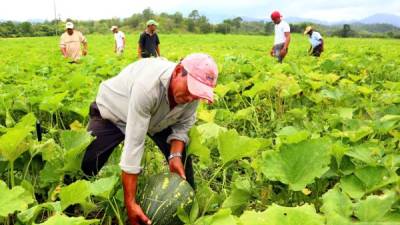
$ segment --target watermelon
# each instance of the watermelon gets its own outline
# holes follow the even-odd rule
[[[139,200],[142,209],[152,222],[152,225],[181,225],[184,223],[177,217],[177,212],[179,208],[183,208],[185,211],[189,211],[192,206],[194,198],[194,191],[188,182],[175,173],[163,173],[150,177],[145,185]]]

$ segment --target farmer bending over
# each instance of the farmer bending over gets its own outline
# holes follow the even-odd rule
[[[82,164],[82,169],[86,175],[92,176],[97,174],[106,162],[115,147],[124,141],[123,150],[119,166],[122,170],[122,179],[124,190],[124,199],[129,219],[132,225],[143,223],[147,224],[151,223],[135,200],[138,175],[142,172],[141,161],[144,151],[146,133],[154,141],[165,156],[169,164],[170,171],[178,174],[194,186],[193,170],[190,156],[186,159],[185,148],[189,141],[188,132],[195,122],[195,116],[198,100],[203,99],[213,103],[213,89],[216,85],[218,74],[218,70],[215,62],[208,54],[196,53],[186,57],[178,64],[158,58],[143,59],[129,65],[116,76],[101,83],[96,99],[90,106],[90,118],[88,129],[96,138],[87,148]]]
[[[314,31],[314,30],[311,26],[307,26],[305,30],[304,35],[308,35],[309,37],[309,41],[311,45],[308,51],[310,55],[318,57],[320,57],[321,54],[324,50],[324,44],[323,39],[319,32]]]

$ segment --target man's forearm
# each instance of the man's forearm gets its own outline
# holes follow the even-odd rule
[[[160,53],[160,49],[158,45],[156,48],[156,49],[158,56],[162,55]]]
[[[62,55],[66,57],[67,56],[66,49],[67,48],[60,48]]]
[[[288,49],[291,39],[291,37],[289,33],[286,37],[285,43],[284,46],[285,49]]]
[[[183,141],[177,140],[173,139],[175,140],[171,140],[170,147],[171,145],[170,153],[182,153],[184,151],[185,147],[185,143]]]
[[[138,174],[129,174],[123,171],[122,172],[122,181],[124,192],[124,197],[125,205],[134,204],[136,204],[136,200],[137,182]]]

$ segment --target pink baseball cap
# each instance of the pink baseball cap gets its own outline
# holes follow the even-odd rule
[[[212,57],[206,54],[202,53],[194,53],[185,57],[181,62],[181,64],[189,74],[187,79],[188,85],[188,89],[191,94],[206,100],[210,103],[214,102],[213,94],[213,90],[217,83],[218,73],[218,69],[216,64]]]

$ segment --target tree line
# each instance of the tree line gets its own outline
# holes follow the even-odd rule
[[[145,22],[150,19],[156,19],[160,24],[159,31],[163,33],[193,33],[206,34],[210,33],[235,34],[270,35],[274,30],[274,24],[267,19],[267,22],[261,21],[246,21],[239,17],[224,20],[216,24],[211,23],[207,17],[200,14],[199,10],[193,10],[186,18],[182,13],[178,12],[172,14],[164,13],[156,14],[149,7],[140,13],[136,13],[127,18],[118,18],[95,20],[83,20],[77,21],[69,19],[67,20],[74,22],[77,28],[85,34],[91,34],[98,33],[103,34],[109,32],[109,28],[113,25],[117,25],[123,30],[129,32],[138,32],[143,31]],[[353,37],[383,37],[400,38],[400,29],[386,24],[357,26],[353,29],[348,23],[342,26],[326,26],[317,24],[305,23],[291,24],[291,29],[293,33],[302,33],[307,25],[314,25],[320,32],[326,36]],[[50,36],[59,35],[63,32],[65,22],[57,20],[47,21],[34,23],[32,22],[18,22],[8,21],[0,22],[0,37],[17,37]]]

